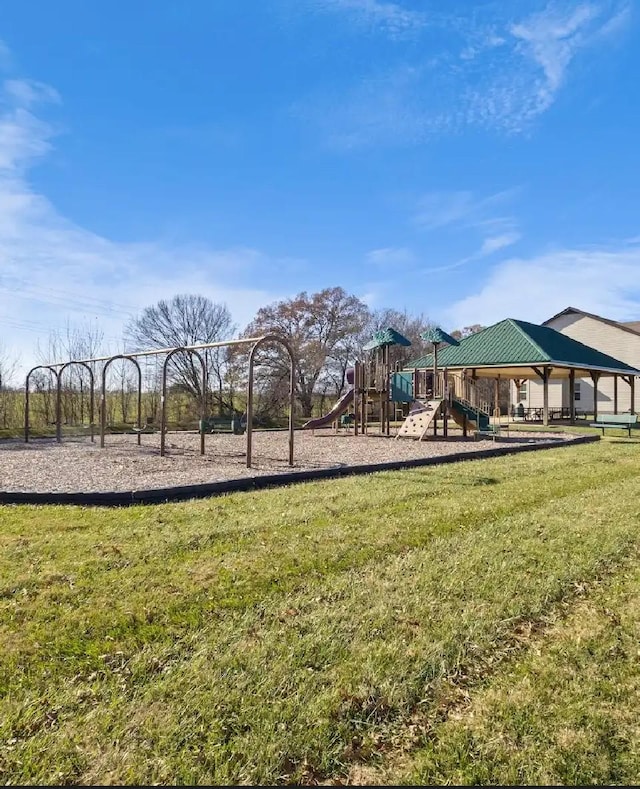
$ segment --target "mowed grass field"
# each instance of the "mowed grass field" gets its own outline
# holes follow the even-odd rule
[[[116,510],[64,507],[0,507],[0,779],[3,783],[164,784],[390,783],[637,783],[640,761],[637,711],[640,698],[640,442],[613,438],[592,444],[443,466],[315,483],[187,503]]]

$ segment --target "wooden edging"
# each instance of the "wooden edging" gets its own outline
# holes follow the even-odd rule
[[[327,479],[459,462],[567,446],[596,442],[600,440],[599,434],[578,437],[569,441],[552,440],[530,444],[507,446],[478,451],[473,453],[461,452],[443,456],[347,466],[234,479],[211,483],[132,491],[78,492],[14,492],[0,491],[0,504],[31,505],[70,505],[116,507],[144,504],[155,504],[199,498],[205,498],[235,492],[250,491],[322,479]]]

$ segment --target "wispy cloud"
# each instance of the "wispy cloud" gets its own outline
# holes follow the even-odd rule
[[[13,356],[20,355],[24,365],[32,362],[37,340],[45,342],[51,329],[59,329],[68,323],[98,324],[113,345],[119,341],[124,324],[143,307],[180,292],[193,291],[227,303],[236,322],[245,325],[263,304],[288,294],[264,291],[251,283],[257,270],[280,263],[259,250],[242,247],[218,249],[192,245],[171,246],[161,242],[119,243],[87,230],[62,216],[46,198],[33,190],[28,178],[30,166],[52,150],[53,127],[32,113],[38,102],[59,100],[56,91],[44,84],[21,80],[4,82],[0,97],[0,310],[7,351]],[[282,260],[282,266],[292,266],[292,260]]]
[[[452,325],[461,325],[475,322],[488,325],[507,317],[515,317],[536,322],[542,321],[570,305],[617,320],[637,320],[640,286],[632,287],[627,284],[637,282],[637,272],[640,268],[640,245],[631,246],[626,245],[616,249],[561,250],[527,258],[513,258],[495,266],[481,287],[476,293],[455,302],[446,309],[445,319]]]
[[[489,237],[483,241],[479,254],[484,257],[511,246],[519,241],[521,236],[518,232],[502,233],[501,235]]]
[[[372,250],[367,253],[365,258],[368,263],[381,268],[397,265],[404,266],[414,263],[416,259],[415,255],[408,247],[387,247]]]
[[[420,198],[417,210],[413,217],[413,223],[426,230],[432,230],[465,221],[478,213],[479,208],[478,201],[475,200],[471,191],[450,191],[448,192],[435,192],[429,193]]]
[[[406,65],[385,72],[373,74],[358,81],[345,95],[339,92],[333,95],[325,95],[320,99],[302,104],[295,108],[295,113],[320,129],[326,145],[332,149],[344,151],[374,145],[395,145],[399,142],[419,142],[425,138],[433,121],[421,108],[422,99],[421,94],[422,79],[421,70]]]
[[[398,3],[381,0],[312,0],[313,5],[319,10],[337,12],[341,13],[361,28],[368,29],[372,31],[381,31],[393,38],[404,38],[415,34],[426,26],[428,19],[427,15],[420,11],[411,10]]]
[[[430,274],[455,269],[488,257],[517,243],[521,237],[516,218],[507,210],[520,189],[514,188],[495,193],[483,198],[479,198],[469,191],[438,192],[426,194],[419,200],[418,209],[412,219],[413,224],[430,234],[435,233],[454,233],[458,236],[463,232],[475,249],[467,255],[448,264],[426,268],[422,272]]]
[[[567,85],[574,61],[603,42],[613,40],[630,24],[630,3],[622,0],[547,5],[534,13],[515,18],[505,15],[513,12],[493,3],[476,9],[471,21],[443,12],[425,19],[394,4],[363,0],[323,0],[321,8],[339,10],[377,28],[397,19],[397,29],[411,30],[423,46],[409,50],[405,59],[382,72],[377,65],[367,77],[362,75],[340,96],[318,96],[311,98],[302,114],[320,124],[325,139],[332,147],[346,149],[370,145],[412,145],[445,133],[457,132],[470,126],[520,134],[530,128],[533,121],[549,110]],[[433,37],[433,30],[440,30],[441,36]]]
[[[511,205],[521,191],[519,186],[497,192],[484,197],[478,197],[472,192],[466,190],[430,192],[419,198],[416,210],[411,219],[412,223],[423,230],[430,231],[450,227],[471,227],[486,235],[504,234],[514,229],[517,223],[510,211]]]
[[[554,102],[560,90],[566,82],[569,67],[578,54],[606,35],[610,35],[619,29],[619,24],[628,14],[627,8],[623,7],[613,10],[606,4],[584,3],[571,8],[553,6],[511,25],[508,31],[515,41],[515,52],[522,56],[525,69],[533,67],[540,75],[529,74],[530,89],[528,98],[518,95],[520,110],[511,113],[503,122],[515,129],[520,128],[522,124],[547,110]],[[523,87],[516,78],[513,82],[513,90],[519,94]]]
[[[7,79],[4,83],[4,90],[6,95],[12,99],[19,105],[26,108],[45,102],[60,103],[60,98],[59,93],[51,86],[35,80],[23,79]]]

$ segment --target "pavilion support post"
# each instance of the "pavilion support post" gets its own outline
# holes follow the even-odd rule
[[[631,374],[628,381],[630,386],[630,414],[636,414],[635,403],[635,377]]]
[[[598,418],[598,384],[600,377],[601,373],[596,371],[589,372],[593,382],[593,399],[594,421],[597,422]]]
[[[494,410],[493,414],[494,418],[494,423],[499,423],[500,419],[499,393],[500,376],[497,376],[494,381]]]
[[[614,400],[613,404],[614,410],[614,414],[618,414],[618,375],[614,373]]]
[[[545,366],[543,369],[543,425],[548,427],[549,421],[549,378],[550,368]]]
[[[534,371],[543,382],[543,425],[548,427],[549,421],[549,379],[552,368],[549,366],[545,366],[542,368],[531,366]]]
[[[570,424],[573,425],[575,424],[575,368],[570,368],[569,377],[569,408]]]

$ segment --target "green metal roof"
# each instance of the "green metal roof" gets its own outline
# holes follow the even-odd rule
[[[420,334],[421,338],[428,342],[435,344],[446,343],[455,346],[459,345],[459,341],[455,338],[448,334],[438,327],[433,327]]]
[[[438,367],[501,367],[527,365],[541,365],[553,363],[564,366],[582,369],[611,370],[619,373],[640,375],[639,371],[623,362],[575,340],[551,328],[513,319],[507,319],[463,339],[458,346],[447,346],[438,350]],[[433,354],[428,354],[405,365],[405,369],[430,369],[433,365]]]
[[[410,346],[412,342],[391,327],[386,328],[375,332],[372,340],[367,343],[363,348],[365,350],[371,350],[382,347],[393,345]]]

